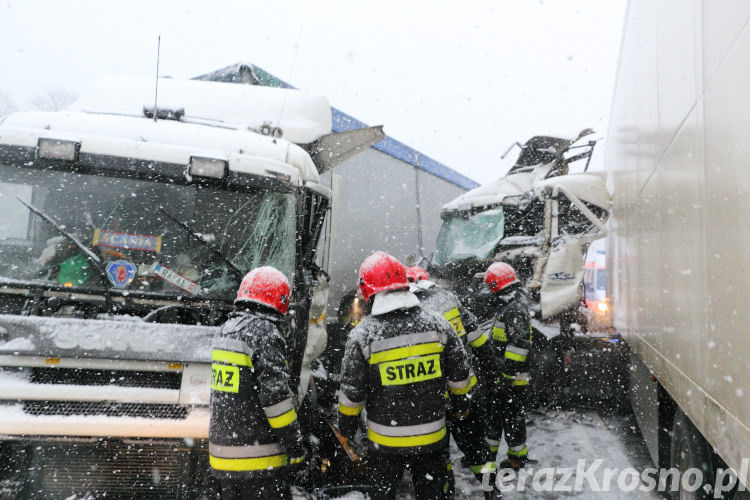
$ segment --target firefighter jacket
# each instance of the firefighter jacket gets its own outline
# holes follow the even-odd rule
[[[289,377],[285,354],[286,345],[280,329],[284,327],[281,314],[240,311],[232,313],[212,342],[212,371],[209,438],[209,459],[214,475],[223,479],[243,479],[255,477],[259,474],[268,474],[288,464],[287,450],[297,449],[301,440],[300,428],[297,420],[293,395],[289,387]]]
[[[476,378],[471,376],[467,354],[459,338],[442,317],[417,305],[406,309],[400,309],[380,315],[370,315],[352,330],[347,341],[342,366],[342,379],[339,395],[339,422],[341,433],[350,438],[355,434],[361,410],[366,407],[368,434],[371,448],[378,452],[396,454],[420,454],[430,452],[447,446],[445,391],[450,391],[453,406],[467,412],[470,404],[469,394]]]
[[[491,330],[492,344],[496,358],[500,366],[500,378],[508,382],[513,386],[526,386],[529,382],[528,364],[527,359],[532,343],[532,334],[529,309],[525,295],[520,291],[515,291],[498,299],[498,311],[493,321]]]
[[[470,357],[471,364],[482,382],[491,385],[497,376],[499,369],[491,344],[487,341],[489,336],[479,329],[478,321],[474,314],[463,306],[457,297],[451,292],[431,283],[425,287],[420,286],[422,282],[414,288],[414,292],[420,300],[422,307],[435,311],[445,318],[451,325],[463,342]]]

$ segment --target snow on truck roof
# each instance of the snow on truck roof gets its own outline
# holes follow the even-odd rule
[[[473,189],[479,186],[477,182],[453,170],[447,166],[415,150],[409,146],[387,135],[383,140],[373,145],[372,147],[390,156],[420,169],[467,190]],[[295,89],[292,85],[251,63],[245,63],[241,62],[206,74],[195,77],[196,80],[226,82],[246,84],[237,87],[256,87],[260,86],[276,88]],[[332,120],[332,131],[341,132],[368,127],[367,124],[336,108],[331,106]]]
[[[228,160],[229,170],[269,177],[287,176],[293,184],[300,182],[319,184],[319,174],[310,156],[292,140],[311,142],[331,131],[330,106],[324,97],[287,90],[257,87],[245,88],[224,83],[159,79],[159,108],[164,109],[185,109],[181,121],[161,119],[156,121],[144,115],[144,107],[153,108],[154,79],[108,79],[97,80],[85,95],[63,112],[26,112],[9,115],[1,124],[0,143],[35,147],[39,137],[75,140],[81,142],[81,152],[110,155],[187,165],[192,155]],[[256,133],[253,129],[265,125],[282,128],[282,139]]]

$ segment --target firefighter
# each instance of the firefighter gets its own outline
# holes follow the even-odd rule
[[[457,446],[464,454],[463,464],[472,471],[480,482],[484,473],[493,474],[495,468],[494,457],[487,448],[484,425],[483,396],[485,389],[493,387],[498,370],[494,353],[486,335],[479,328],[477,319],[472,312],[465,308],[454,294],[442,288],[429,279],[429,274],[422,268],[415,266],[407,269],[407,276],[412,286],[412,290],[419,299],[422,307],[435,311],[447,320],[464,343],[472,366],[479,377],[479,390],[475,390],[468,419],[452,421],[451,431]],[[489,484],[494,484],[491,478]]]
[[[400,482],[404,469],[410,469],[417,499],[452,498],[450,463],[446,422],[446,390],[451,395],[453,410],[458,416],[468,413],[471,389],[476,380],[471,375],[468,357],[459,338],[447,322],[434,312],[422,309],[416,296],[409,291],[405,265],[384,252],[377,252],[364,260],[359,271],[359,286],[369,314],[352,330],[346,343],[338,405],[340,432],[350,439],[356,434],[361,410],[366,407],[369,444],[368,464],[370,476],[375,488],[375,498],[393,498],[395,486]]]
[[[510,468],[517,470],[529,462],[526,434],[525,410],[526,392],[529,382],[527,357],[531,348],[532,338],[529,308],[525,294],[513,268],[505,263],[497,262],[490,265],[485,274],[484,282],[491,291],[490,298],[495,314],[491,331],[493,349],[500,366],[500,371],[491,395],[488,407],[488,441],[491,451],[497,452],[500,437],[504,433],[508,447],[507,458],[500,463],[500,468]]]
[[[285,356],[284,319],[289,303],[290,287],[286,277],[275,268],[268,266],[253,269],[243,279],[236,297],[237,311],[233,312],[212,343],[212,370],[209,441],[209,460],[213,475],[221,481],[222,499],[291,498],[290,488],[286,478],[288,467],[301,464],[308,456],[296,415],[295,400],[289,386],[289,375]]]

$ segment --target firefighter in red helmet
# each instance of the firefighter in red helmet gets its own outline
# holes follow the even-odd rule
[[[437,312],[447,320],[464,344],[472,366],[479,379],[479,384],[475,390],[469,416],[462,420],[452,420],[449,428],[459,450],[464,453],[462,464],[473,472],[480,482],[485,482],[484,474],[490,474],[489,484],[494,484],[495,456],[487,449],[484,420],[485,394],[492,388],[499,369],[493,349],[487,335],[479,329],[478,320],[470,310],[466,309],[457,297],[450,291],[441,287],[429,279],[429,274],[422,268],[415,266],[406,269],[412,292],[419,298],[422,307]],[[486,498],[497,498],[496,493],[486,492]]]
[[[282,331],[290,297],[290,288],[287,278],[275,268],[267,266],[254,269],[245,276],[239,288],[235,302],[238,311],[233,312],[214,339],[212,345],[212,371],[209,438],[209,458],[212,474],[220,480],[223,500],[231,499],[280,498],[291,499],[291,491],[286,479],[287,466],[302,463],[308,455],[296,416],[295,399],[289,385],[289,377],[285,354],[286,347]]]
[[[530,381],[527,357],[531,348],[532,338],[528,300],[513,268],[506,263],[496,262],[489,266],[485,274],[484,282],[492,292],[490,298],[495,314],[491,330],[491,341],[500,369],[488,407],[488,441],[491,451],[497,452],[500,437],[504,433],[508,447],[506,459],[501,462],[500,468],[511,468],[517,470],[529,461],[526,439],[525,403],[526,399],[526,389]]]
[[[454,412],[462,416],[469,408],[471,390],[475,380],[471,375],[467,354],[458,336],[446,321],[434,312],[422,309],[416,296],[410,292],[405,266],[392,256],[382,252],[377,252],[364,260],[359,272],[359,287],[370,311],[369,315],[351,331],[346,343],[338,405],[340,430],[345,437],[353,437],[358,427],[360,411],[366,407],[369,444],[368,466],[370,476],[376,489],[373,498],[391,498],[404,470],[410,469],[417,499],[452,498],[446,419],[446,391],[452,396]]]

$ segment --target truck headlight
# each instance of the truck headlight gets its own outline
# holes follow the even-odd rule
[[[209,177],[218,179],[222,179],[226,176],[228,169],[228,163],[226,160],[211,158],[191,156],[188,168],[188,173],[192,176]]]
[[[81,142],[48,138],[39,138],[36,154],[37,158],[61,160],[73,162],[78,160]]]

